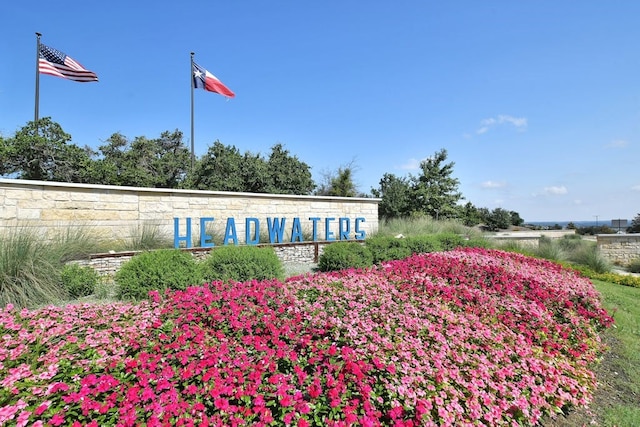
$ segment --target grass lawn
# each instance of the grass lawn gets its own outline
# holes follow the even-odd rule
[[[601,293],[603,306],[615,318],[615,326],[604,332],[602,337],[609,347],[595,371],[598,382],[598,388],[594,396],[594,400],[589,408],[581,408],[563,417],[544,423],[545,427],[573,427],[577,426],[628,427],[640,426],[640,289],[594,280],[595,287]]]

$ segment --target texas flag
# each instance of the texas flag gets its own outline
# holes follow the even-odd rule
[[[201,88],[207,91],[215,92],[224,96],[232,98],[236,95],[217,78],[205,69],[193,62],[193,80],[194,88]]]

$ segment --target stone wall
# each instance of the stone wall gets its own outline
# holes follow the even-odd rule
[[[314,223],[309,218],[323,218],[315,223],[319,241],[323,239],[329,229],[332,238],[339,240],[339,218],[349,218],[350,239],[354,238],[355,218],[363,218],[358,227],[368,235],[378,230],[378,204],[381,199],[282,195],[145,188],[0,179],[0,233],[17,226],[34,226],[42,230],[43,239],[70,227],[85,227],[101,239],[115,241],[125,241],[139,235],[141,229],[146,226],[157,227],[158,231],[170,238],[174,238],[174,218],[179,218],[179,235],[186,236],[186,218],[192,218],[191,233],[194,247],[199,245],[199,219],[206,217],[215,219],[207,225],[215,232],[224,234],[227,218],[234,218],[238,236],[243,238],[245,234],[245,218],[254,218],[263,223],[269,218],[286,218],[288,228],[294,218],[298,218],[305,233],[309,234]],[[325,218],[334,219],[325,228]]]
[[[600,252],[606,259],[615,264],[625,266],[629,264],[632,260],[640,258],[640,234],[599,234],[597,237],[597,245]]]

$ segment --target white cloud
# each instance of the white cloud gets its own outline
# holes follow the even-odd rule
[[[492,189],[495,188],[501,188],[506,187],[506,183],[504,182],[489,181],[481,182],[481,187],[484,188]]]
[[[614,140],[605,145],[605,148],[616,149],[622,148],[626,148],[629,144],[629,142],[625,140]]]
[[[476,132],[478,134],[483,134],[487,132],[492,128],[499,125],[508,124],[514,126],[518,130],[522,131],[526,129],[527,125],[527,119],[523,117],[519,118],[508,115],[498,115],[497,117],[484,119],[480,122],[481,126]]]
[[[544,187],[543,194],[558,195],[563,195],[568,193],[567,187],[563,186],[552,186],[548,187]]]
[[[635,185],[630,188],[634,191],[640,191],[640,184],[636,185]]]
[[[399,168],[403,170],[415,170],[419,168],[420,162],[419,160],[412,158],[403,163]]]
[[[403,164],[399,166],[400,169],[405,170],[416,170],[420,168],[420,163],[427,160],[432,159],[431,155],[426,157],[422,159],[420,160],[419,160],[412,158],[408,160]]]

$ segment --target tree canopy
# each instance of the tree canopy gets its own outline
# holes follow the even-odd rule
[[[178,130],[162,132],[158,138],[139,136],[130,139],[120,133],[114,133],[95,150],[88,147],[81,148],[71,142],[71,136],[65,132],[59,124],[47,117],[30,122],[11,137],[0,136],[0,175],[23,179],[145,187],[197,189],[202,190],[306,195],[310,194],[349,197],[367,196],[358,192],[354,179],[355,168],[352,162],[324,175],[324,180],[318,185],[312,180],[311,167],[278,143],[272,146],[267,157],[247,151],[243,153],[236,147],[216,140],[207,148],[207,152],[195,160],[192,168],[190,150],[185,146],[183,133]],[[471,203],[459,204],[464,198],[459,190],[459,180],[453,176],[454,162],[447,162],[447,149],[441,149],[420,163],[420,174],[401,177],[386,172],[379,182],[378,188],[371,188],[371,195],[380,198],[379,214],[382,219],[424,215],[439,219],[456,218],[471,226],[483,223],[490,228],[499,228],[507,225],[519,225],[524,222],[517,212],[498,209],[477,208]],[[630,229],[638,230],[638,216]]]
[[[421,174],[416,176],[411,175],[407,178],[400,178],[392,174],[385,174],[381,180],[377,189],[372,189],[372,193],[377,197],[381,197],[380,210],[380,215],[387,218],[400,217],[419,214],[431,216],[435,219],[454,218],[458,216],[459,210],[457,204],[463,198],[458,189],[459,180],[453,177],[453,162],[445,163],[447,159],[447,153],[446,149],[442,149],[420,163]]]
[[[42,118],[37,123],[32,121],[15,133],[13,137],[0,140],[0,175],[13,175],[21,179],[70,182],[84,182],[83,173],[90,159],[89,151],[70,144],[71,136],[65,132],[60,125],[54,122],[49,118]]]

